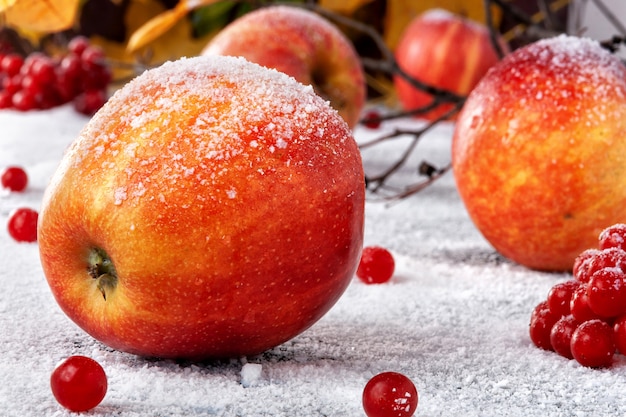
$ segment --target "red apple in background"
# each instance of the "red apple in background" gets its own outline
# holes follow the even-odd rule
[[[119,90],[88,124],[68,150],[45,193],[39,224],[39,245],[43,269],[55,299],[68,316],[91,335],[113,348],[145,356],[199,359],[257,354],[288,340],[308,328],[334,304],[351,281],[359,259],[363,239],[364,177],[359,151],[346,122],[310,88],[283,74],[234,57],[198,57],[171,62],[143,74]]]
[[[499,57],[491,42],[489,29],[483,25],[441,9],[432,9],[416,17],[407,27],[402,35],[395,51],[396,60],[400,68],[413,78],[424,84],[465,96],[470,92],[489,68],[499,61]],[[433,102],[434,96],[412,85],[405,78],[395,75],[394,83],[401,106],[406,110],[415,110],[429,105]],[[452,103],[438,105],[432,110],[416,115],[417,117],[432,121],[444,115],[454,107]],[[507,44],[500,38],[500,45],[503,52],[510,52]]]
[[[290,6],[272,6],[251,12],[239,18],[227,26],[214,37],[203,51],[202,55],[220,55],[241,56],[252,62],[286,73],[305,85],[312,85],[317,93],[329,101],[352,128],[357,124],[366,99],[366,90],[364,73],[358,56],[350,40],[335,26],[324,18],[308,10]]]
[[[596,246],[599,233],[612,224],[626,222],[626,68],[619,59],[591,40],[562,36],[537,42],[513,52],[492,68],[470,94],[458,118],[452,143],[452,164],[458,190],[471,218],[488,241],[503,255],[527,267],[542,270],[568,270],[572,268],[576,256],[588,248]]]

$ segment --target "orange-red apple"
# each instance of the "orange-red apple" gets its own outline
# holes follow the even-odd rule
[[[365,102],[366,94],[365,79],[361,63],[352,43],[338,28],[326,19],[311,11],[291,6],[271,6],[251,12],[239,18],[224,28],[211,40],[202,53],[206,55],[219,55],[242,56],[248,60],[270,68],[274,68],[291,76],[305,85],[312,85],[317,93],[329,101],[352,128],[357,124]]]
[[[596,246],[599,232],[612,224],[626,222],[626,67],[615,57],[591,40],[562,36],[537,42],[513,52],[492,68],[471,93],[458,118],[452,145],[452,163],[458,190],[471,218],[485,237],[501,254],[527,267],[542,270],[567,270],[572,268],[575,257],[587,248]]]
[[[486,26],[441,9],[432,9],[421,14],[412,20],[403,33],[395,51],[396,60],[400,68],[419,82],[464,96],[470,92],[491,66],[499,61],[499,57],[491,42],[489,30]],[[403,77],[396,75],[393,80],[400,104],[406,110],[420,109],[433,104],[434,96],[412,85]],[[451,111],[453,103],[437,105],[434,109],[415,115],[420,118],[432,121]],[[510,52],[507,44],[499,37],[500,47],[504,53]]]
[[[114,348],[144,356],[198,359],[256,354],[284,342],[310,327],[337,301],[353,277],[363,244],[364,178],[359,151],[346,122],[310,88],[283,74],[234,57],[198,57],[170,62],[142,74],[118,91],[87,125],[68,150],[45,193],[39,223],[40,259],[52,293],[65,313],[93,337]]]

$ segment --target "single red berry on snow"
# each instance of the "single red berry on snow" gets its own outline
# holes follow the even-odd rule
[[[1,183],[3,187],[11,191],[17,192],[21,192],[26,188],[28,181],[28,177],[24,169],[20,167],[14,166],[10,166],[5,168],[2,172],[1,177]]]
[[[37,239],[37,230],[38,212],[29,208],[19,208],[10,215],[7,226],[9,234],[18,242],[35,242]]]
[[[370,379],[363,390],[362,400],[364,411],[368,417],[409,417],[414,414],[418,404],[418,394],[414,384],[409,378],[402,374],[395,372],[383,372]]]
[[[394,272],[395,266],[395,262],[392,254],[385,248],[377,246],[371,246],[363,248],[360,261],[357,269],[356,274],[362,281],[368,284],[375,284],[384,283],[390,280]]]
[[[83,356],[71,356],[64,361],[53,371],[50,381],[52,393],[58,402],[64,407],[71,411],[78,412],[87,411],[97,406],[102,401],[106,394],[108,386],[107,377],[105,372],[101,365],[96,361],[90,358]]]
[[[375,110],[370,110],[365,113],[362,122],[364,126],[370,129],[378,129],[380,126],[382,121],[379,112]]]

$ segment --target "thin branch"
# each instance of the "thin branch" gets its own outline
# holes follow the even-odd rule
[[[420,129],[412,131],[395,131],[405,135],[412,135],[413,137],[410,144],[405,149],[399,158],[389,167],[382,173],[373,177],[366,176],[366,184],[371,191],[375,192],[383,186],[390,176],[391,176],[403,166],[405,165],[423,135],[434,127],[440,122],[447,119],[458,112],[461,107],[460,102],[449,111],[443,114],[435,120],[429,123]],[[386,135],[369,142],[365,146],[370,146],[376,143],[380,143],[393,137],[394,136]],[[371,183],[375,186],[370,187]]]
[[[498,57],[501,58],[505,55],[502,47],[499,41],[499,34],[495,26],[491,10],[491,0],[484,0],[485,20],[486,26],[488,27],[490,36],[490,41],[492,46],[496,52]]]

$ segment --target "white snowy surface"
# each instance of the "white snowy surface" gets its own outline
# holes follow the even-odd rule
[[[81,331],[60,310],[51,295],[41,269],[36,244],[18,244],[10,238],[4,225],[0,230],[0,412],[0,416],[72,416],[55,402],[49,387],[49,377],[56,364],[69,355],[88,355],[101,363],[109,377],[109,390],[103,402],[86,415],[138,417],[187,416],[362,416],[361,393],[370,377],[382,371],[398,371],[413,379],[420,396],[416,416],[538,416],[626,416],[626,360],[620,355],[611,369],[592,370],[532,346],[527,333],[531,309],[546,296],[551,285],[569,276],[536,272],[514,264],[497,255],[471,223],[456,192],[451,172],[440,180],[415,196],[390,205],[371,201],[366,206],[365,245],[382,245],[392,250],[397,262],[396,274],[388,284],[367,286],[355,278],[342,298],[328,314],[307,331],[288,342],[261,355],[211,363],[196,363],[150,360],[109,349]],[[0,112],[0,166],[17,164],[26,168],[31,180],[26,193],[0,194],[0,215],[5,225],[11,210],[24,205],[38,210],[43,190],[70,142],[88,120],[66,106],[49,111],[23,114],[7,111]],[[453,125],[442,125],[426,136],[397,182],[409,179],[421,158],[440,165],[448,162]],[[402,151],[405,141],[401,139],[362,154],[369,174],[388,166],[392,153]],[[356,129],[359,142],[398,127],[415,128],[415,122],[405,120],[386,124],[378,131]]]

